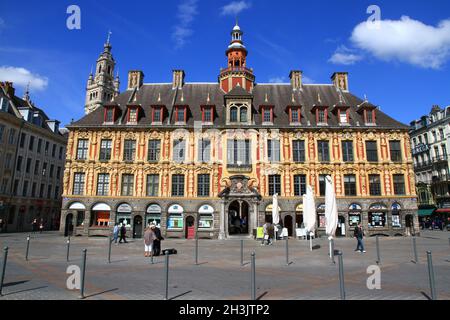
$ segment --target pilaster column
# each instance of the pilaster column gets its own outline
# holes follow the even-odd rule
[[[220,201],[220,207],[221,205],[220,214],[220,225],[219,240],[223,240],[226,238],[225,231],[225,201]]]

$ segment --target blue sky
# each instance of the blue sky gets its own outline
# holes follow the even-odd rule
[[[187,82],[215,82],[220,69],[226,66],[225,50],[230,41],[230,30],[234,26],[236,14],[243,32],[245,44],[249,51],[248,66],[254,68],[257,83],[288,81],[289,70],[301,69],[309,83],[329,83],[331,74],[336,71],[348,71],[350,90],[361,97],[367,95],[368,99],[397,120],[407,123],[429,112],[433,104],[450,105],[450,0],[412,1],[317,0],[313,1],[224,0],[108,1],[30,1],[1,1],[0,6],[0,80],[15,79],[18,95],[22,95],[27,82],[31,81],[31,98],[53,118],[59,119],[64,125],[83,116],[86,83],[89,72],[101,52],[109,29],[112,33],[111,41],[121,80],[121,90],[125,89],[128,70],[137,69],[145,71],[145,82],[170,82],[173,68],[185,69]],[[69,30],[66,26],[68,5],[77,4],[81,10],[81,30]],[[380,8],[381,20],[377,28],[367,28],[367,8],[374,4]]]

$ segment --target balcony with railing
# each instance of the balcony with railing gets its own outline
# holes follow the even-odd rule
[[[446,162],[448,161],[448,155],[446,154],[444,155],[439,155],[435,157],[432,158],[433,162],[433,163]]]
[[[253,73],[253,69],[252,69],[245,67],[230,67],[222,69],[221,70],[221,74],[229,72],[246,72],[254,74]]]

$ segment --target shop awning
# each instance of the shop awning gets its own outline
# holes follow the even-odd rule
[[[434,212],[437,213],[450,213],[450,208],[440,208],[442,209],[438,209]]]
[[[436,209],[432,208],[430,209],[419,209],[418,212],[419,217],[427,216],[431,216],[432,214],[435,210]]]

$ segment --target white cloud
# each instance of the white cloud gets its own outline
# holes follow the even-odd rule
[[[277,77],[271,77],[268,82],[271,83],[277,84],[284,83],[289,83],[290,81],[285,77],[279,76],[275,76]],[[302,83],[305,84],[312,84],[316,81],[306,76],[302,75]]]
[[[243,11],[244,10],[251,8],[252,4],[251,2],[241,1],[234,1],[221,8],[221,14],[224,15],[236,15]]]
[[[14,86],[25,87],[29,84],[31,90],[41,91],[46,89],[48,85],[48,78],[35,74],[24,68],[18,67],[4,66],[0,66],[0,81],[8,81],[13,82]]]
[[[342,45],[337,48],[335,52],[332,56],[328,61],[335,64],[350,65],[354,64],[359,61],[363,58],[362,56],[354,53],[354,51]]]
[[[407,63],[425,68],[429,68],[438,69],[448,61],[450,57],[450,19],[442,21],[435,27],[413,19],[403,15],[400,20],[385,20],[379,21],[378,27],[371,22],[365,22],[361,23],[355,27],[352,33],[351,40],[354,46],[370,53],[378,59],[386,61],[395,61]]]
[[[197,8],[198,0],[184,0],[178,7],[177,14],[178,24],[174,28],[172,35],[172,39],[176,42],[176,48],[182,48],[186,43],[188,38],[193,34],[193,30],[191,28],[191,23],[194,21],[195,17],[198,13]]]
[[[287,82],[285,77],[273,77],[269,79],[269,83],[285,83]]]

